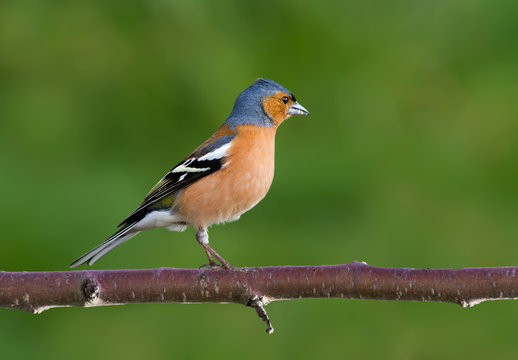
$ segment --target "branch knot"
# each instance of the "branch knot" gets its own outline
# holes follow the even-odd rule
[[[82,281],[81,286],[81,291],[83,298],[85,301],[85,303],[92,303],[96,301],[98,297],[99,292],[99,288],[98,284],[95,279],[89,278],[87,278]]]

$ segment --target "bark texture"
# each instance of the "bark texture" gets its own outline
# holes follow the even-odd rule
[[[39,313],[50,308],[68,306],[95,306],[150,302],[170,302],[193,303],[206,302],[237,303],[252,307],[267,324],[269,333],[274,332],[263,306],[273,301],[300,298],[318,298],[322,297],[367,299],[452,302],[468,308],[485,300],[518,299],[518,267],[443,269],[388,268],[374,267],[357,261],[350,264],[313,266],[287,266],[244,268],[235,271],[220,269],[181,269],[167,268],[132,270],[114,270],[46,272],[0,272],[0,307],[19,309]]]

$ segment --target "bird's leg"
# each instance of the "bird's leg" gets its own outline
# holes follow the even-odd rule
[[[208,237],[208,233],[205,228],[199,227],[196,233],[196,238],[200,245],[202,246],[206,253],[209,261],[209,266],[217,266],[212,256],[213,256],[222,264],[223,268],[230,269],[237,269],[229,263],[214,250],[209,244]]]
[[[216,262],[213,260],[210,250],[209,252],[210,246],[208,246],[208,233],[206,229],[200,228],[199,228],[196,233],[196,238],[199,243],[203,248],[206,253],[207,256],[209,261],[209,266],[217,266]]]

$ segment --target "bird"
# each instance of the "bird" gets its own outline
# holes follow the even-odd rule
[[[274,154],[276,130],[281,123],[292,115],[309,115],[308,110],[298,103],[294,95],[279,83],[265,78],[260,78],[240,93],[236,99],[231,113],[219,128],[210,137],[167,173],[160,180],[149,192],[140,205],[118,225],[119,230],[103,242],[73,262],[69,267],[76,267],[85,263],[91,265],[107,253],[144,230],[155,228],[164,227],[171,231],[183,231],[191,225],[196,229],[196,239],[206,253],[210,267],[220,266],[226,269],[236,269],[209,245],[208,228],[212,225],[239,220],[241,215],[252,208],[265,197],[272,183],[274,172]],[[215,257],[221,264],[216,264]]]

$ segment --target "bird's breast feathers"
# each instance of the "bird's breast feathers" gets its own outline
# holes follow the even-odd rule
[[[257,204],[267,193],[273,180],[274,170],[274,147],[275,129],[261,127],[253,125],[238,126],[238,131],[235,137],[230,142],[203,155],[209,158],[219,156],[223,163],[219,170],[197,181],[181,191],[175,203],[175,208],[186,222],[198,226],[208,226],[218,223],[235,220],[242,214]]]

